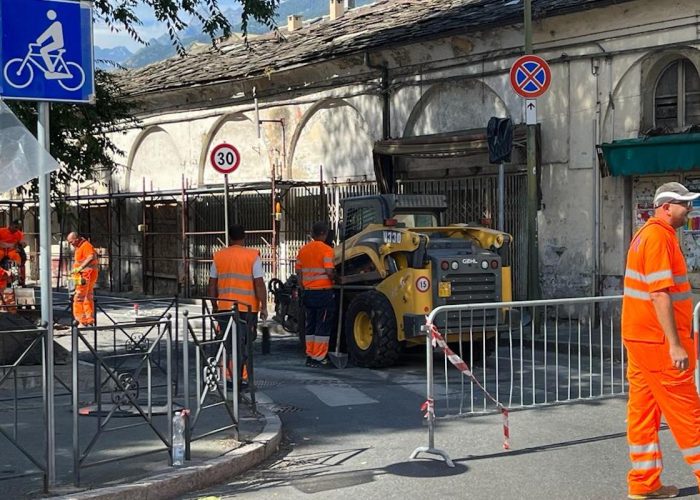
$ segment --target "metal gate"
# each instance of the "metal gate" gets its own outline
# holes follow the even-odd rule
[[[412,180],[399,180],[399,193],[410,194],[442,194],[446,196],[448,205],[447,222],[452,223],[471,223],[488,225],[494,228],[498,226],[498,176],[494,174],[486,174],[475,177],[444,179]],[[525,299],[527,294],[526,272],[527,266],[526,204],[519,201],[527,198],[527,179],[525,173],[519,172],[505,175],[505,214],[504,227],[506,232],[512,235],[511,257],[513,282],[513,296],[515,300]]]

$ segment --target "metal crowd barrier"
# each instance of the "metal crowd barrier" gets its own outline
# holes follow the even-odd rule
[[[236,313],[222,313],[194,316],[190,316],[188,311],[183,311],[183,370],[185,375],[183,381],[184,407],[194,411],[188,420],[188,437],[186,441],[185,459],[190,460],[190,442],[227,430],[233,429],[238,440],[239,408],[239,389],[237,377],[233,377],[230,398],[224,371],[229,367],[229,355],[232,367],[232,374],[238,374],[240,369],[238,361],[238,319]],[[217,408],[224,408],[227,422],[225,425],[197,434],[200,421],[205,413],[210,413]],[[190,405],[191,393],[190,382],[190,342],[194,345],[195,401],[194,409]],[[202,322],[201,329],[196,326],[198,322]],[[212,396],[216,401],[207,402]],[[227,343],[231,349],[226,349]]]
[[[95,299],[95,310],[102,313],[109,321],[108,326],[113,326],[112,335],[113,351],[116,352],[120,348],[119,343],[123,341],[123,348],[129,352],[145,351],[150,348],[150,336],[158,324],[166,318],[172,318],[174,335],[173,343],[175,359],[179,359],[179,314],[180,308],[178,295],[168,299],[142,299],[134,300],[118,298],[110,298],[106,300]],[[149,305],[149,310],[138,309],[139,315],[132,316],[131,322],[139,324],[141,327],[146,326],[145,331],[136,331],[132,334],[123,327],[124,323],[116,320],[112,315],[114,309],[133,310],[143,304]],[[178,394],[180,377],[179,369],[174,369],[173,378],[175,394]],[[158,361],[156,365],[161,371],[165,370],[162,364],[163,358],[162,345],[157,346]],[[127,338],[118,340],[118,334]],[[98,315],[96,314],[96,326]]]
[[[256,410],[256,402],[255,395],[256,393],[254,367],[254,343],[257,333],[256,329],[248,329],[248,333],[253,333],[245,335],[245,342],[239,342],[238,346],[239,352],[243,352],[247,359],[248,383],[248,388],[251,404],[254,411]],[[235,300],[229,299],[216,299],[218,301],[227,302],[231,303],[231,310],[238,319],[240,328],[245,323],[239,314],[243,313],[250,314],[250,306],[242,304]],[[215,338],[219,331],[216,321],[202,322],[202,331],[203,339],[205,339],[208,331],[211,339]],[[213,297],[205,296],[201,298],[201,316],[212,315],[208,303],[215,300]]]
[[[439,306],[429,314],[424,329],[426,333],[427,395],[428,447],[420,447],[414,451],[412,458],[423,452],[442,456],[450,463],[446,453],[434,447],[435,420],[499,411],[498,407],[478,386],[473,379],[458,371],[444,355],[439,378],[444,382],[435,390],[434,356],[431,338],[431,324],[449,342],[453,351],[466,363],[485,390],[509,409],[533,407],[626,394],[625,351],[621,341],[620,320],[621,296]]]
[[[168,313],[162,321],[123,323],[101,326],[80,327],[74,321],[72,331],[72,388],[73,472],[74,484],[79,485],[81,468],[104,464],[130,457],[139,456],[165,450],[171,454],[172,441],[173,387],[172,347],[173,339],[171,317]],[[138,453],[126,450],[128,454],[87,462],[89,456],[100,439],[107,433],[126,430],[146,424],[162,443],[162,447]],[[81,345],[87,350],[88,356],[94,365],[94,404],[85,408],[80,406],[79,351]],[[100,333],[111,333],[115,339],[118,331],[133,340],[136,334],[143,341],[150,333],[152,338],[145,349],[118,349],[115,343],[104,349],[100,342],[104,340]],[[96,428],[87,445],[83,447],[80,442],[81,430],[79,423],[81,415],[95,417]],[[110,426],[111,421],[119,416],[138,417],[140,422],[123,425]],[[165,340],[165,366],[160,366],[160,370],[152,369],[162,363],[160,345]],[[155,378],[159,375],[165,379],[154,384]],[[138,334],[143,328],[148,332],[144,335]],[[164,402],[160,400],[154,403],[154,398],[165,398]],[[156,417],[164,417],[160,421],[156,423]],[[165,393],[154,390],[165,388]],[[108,384],[112,387],[105,391]]]
[[[3,452],[6,456],[10,454],[12,449],[16,450],[32,464],[33,468],[20,472],[1,475],[1,480],[12,479],[37,474],[42,474],[44,485],[44,491],[48,489],[47,464],[49,460],[49,454],[47,434],[47,406],[48,402],[47,385],[48,369],[46,357],[46,347],[47,331],[45,323],[42,327],[1,332],[6,335],[19,335],[33,338],[18,354],[14,361],[0,364],[0,389],[4,389],[11,383],[12,398],[3,398],[3,402],[12,401],[11,411],[12,423],[1,422],[0,432],[11,445],[11,449],[5,448]],[[41,384],[39,388],[40,395],[28,395],[25,390],[23,396],[19,396],[18,377],[19,366],[31,356],[35,355],[36,349],[40,349]],[[43,401],[43,415],[41,427],[28,426],[26,422],[20,416],[21,412],[26,411],[37,412],[34,408],[24,409],[19,406],[19,400],[41,397]],[[44,437],[42,449],[37,449],[28,444],[24,445],[20,429],[34,437],[38,431]]]

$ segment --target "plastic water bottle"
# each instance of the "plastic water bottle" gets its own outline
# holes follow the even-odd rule
[[[173,417],[172,424],[173,422],[172,463],[173,466],[184,466],[185,444],[185,417],[182,412],[176,412]]]
[[[139,315],[139,305],[138,303],[134,303],[133,308],[133,317],[134,321],[136,321]]]

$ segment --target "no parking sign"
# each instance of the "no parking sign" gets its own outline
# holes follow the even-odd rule
[[[551,84],[551,71],[547,62],[540,57],[533,55],[525,55],[516,60],[511,67],[510,74],[510,79],[512,87],[517,94],[527,99],[533,99],[539,97],[545,93]]]

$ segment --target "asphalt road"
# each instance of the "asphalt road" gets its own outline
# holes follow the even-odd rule
[[[622,396],[513,411],[510,416],[512,450],[502,450],[502,419],[494,414],[438,420],[436,446],[445,450],[455,462],[456,468],[449,468],[441,460],[423,455],[417,460],[408,460],[415,447],[427,445],[427,432],[420,407],[425,399],[424,355],[422,349],[405,355],[400,365],[382,371],[351,367],[344,369],[312,369],[304,366],[304,356],[295,339],[288,335],[273,336],[272,354],[256,357],[256,375],[259,387],[275,401],[272,408],[282,419],[285,438],[284,446],[274,458],[226,485],[194,494],[187,498],[217,497],[230,498],[351,498],[374,499],[403,498],[564,498],[601,499],[626,497],[625,477],[628,465],[625,435],[625,400]],[[668,430],[661,430],[661,439],[666,469],[664,480],[680,487],[682,496],[697,495],[695,481],[688,467],[684,464]],[[476,366],[476,373],[494,374],[496,357],[491,355],[484,366]],[[448,370],[452,388],[459,379],[459,373]],[[439,415],[446,409],[438,406]]]

